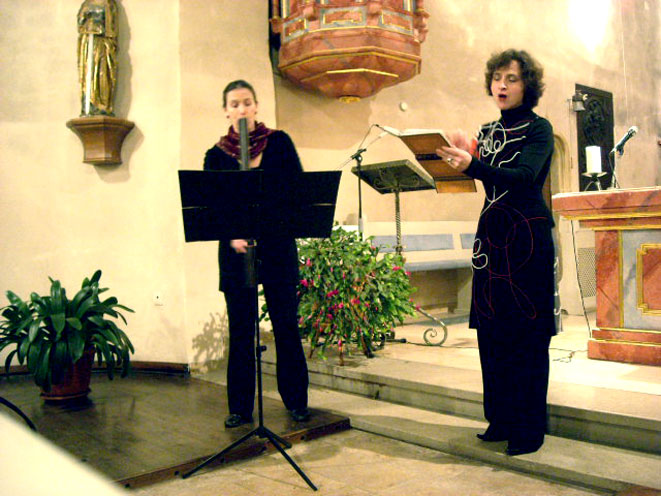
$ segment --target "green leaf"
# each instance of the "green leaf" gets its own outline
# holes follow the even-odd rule
[[[22,340],[18,347],[18,359],[20,364],[24,364],[23,363],[29,351],[30,345],[31,345],[30,341],[26,339],[27,340]]]
[[[102,354],[103,358],[106,362],[106,368],[109,379],[113,379],[114,373],[115,361],[114,356],[106,342],[101,337],[95,336],[93,340],[96,346],[98,351]]]
[[[67,339],[68,345],[72,360],[74,363],[79,360],[82,356],[84,352],[85,346],[85,341],[80,333],[73,332],[68,334]]]
[[[85,315],[95,303],[95,299],[91,293],[85,299],[81,300],[75,311],[74,316],[77,318],[82,319],[84,315]]]
[[[12,350],[7,356],[5,362],[5,371],[8,375],[13,358],[16,354],[18,350]]]
[[[79,331],[83,329],[80,319],[79,319],[75,317],[68,317],[70,318],[66,318],[66,322],[73,328]]]
[[[32,343],[38,335],[42,320],[40,318],[33,321],[32,322],[29,329],[28,339],[30,343]]]
[[[38,359],[35,365],[34,376],[35,383],[41,387],[46,391],[50,391],[51,383],[50,353],[51,349],[51,343],[47,341],[44,341],[39,353]]]
[[[99,269],[96,271],[95,272],[90,280],[90,284],[98,284],[102,274],[102,271]]]
[[[60,384],[68,367],[72,365],[73,363],[69,354],[68,346],[66,341],[57,341],[51,354],[49,365],[51,369],[51,379],[53,384]]]
[[[60,339],[61,334],[65,327],[66,321],[64,312],[61,312],[50,315],[50,318],[56,333],[56,340]]]
[[[17,295],[13,292],[11,291],[7,291],[6,294],[8,301],[13,305],[20,307],[21,305],[25,305],[25,302]]]

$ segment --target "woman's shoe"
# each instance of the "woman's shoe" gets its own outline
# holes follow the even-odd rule
[[[294,409],[289,412],[292,419],[297,422],[303,422],[308,420],[310,416],[310,411],[306,408],[302,408],[298,409]]]
[[[225,427],[230,428],[234,428],[247,423],[251,423],[253,421],[252,416],[243,416],[239,414],[231,414],[225,419],[224,423]]]
[[[478,439],[487,442],[499,442],[508,440],[509,436],[505,429],[491,425],[487,429],[483,434],[477,434]]]
[[[514,456],[526,454],[535,452],[539,450],[543,444],[543,439],[541,440],[520,442],[522,441],[511,441],[509,442],[506,450],[506,454],[510,456]]]

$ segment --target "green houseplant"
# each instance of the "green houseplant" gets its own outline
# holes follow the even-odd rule
[[[327,346],[335,345],[339,348],[340,363],[343,363],[343,354],[349,344],[356,343],[368,357],[372,355],[373,343],[382,341],[392,328],[402,323],[405,317],[415,313],[415,306],[411,299],[412,289],[409,276],[403,268],[404,260],[401,255],[390,253],[379,255],[379,248],[371,246],[371,238],[361,240],[359,233],[335,228],[329,238],[299,240],[299,254],[302,261],[299,289],[299,324],[302,331],[310,339],[311,353],[315,350],[323,357]]]
[[[24,300],[11,291],[6,292],[9,305],[2,309],[0,325],[0,350],[13,347],[5,361],[5,369],[7,373],[15,356],[21,365],[26,364],[28,371],[34,375],[34,381],[46,394],[51,391],[52,386],[61,384],[73,366],[86,355],[90,358],[90,374],[92,357],[95,353],[100,366],[105,362],[108,377],[112,379],[116,367],[121,367],[121,376],[125,377],[129,370],[130,354],[134,352],[134,347],[124,332],[117,325],[113,319],[120,318],[126,325],[126,320],[120,311],[133,312],[130,308],[119,304],[117,298],[111,297],[101,300],[100,295],[108,289],[99,287],[101,271],[97,270],[91,278],[85,278],[79,291],[70,300],[58,280],[51,279],[50,294],[42,295],[33,292],[28,300]]]

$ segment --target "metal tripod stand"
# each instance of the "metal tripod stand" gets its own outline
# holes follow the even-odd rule
[[[290,443],[270,430],[264,425],[263,408],[263,394],[261,356],[266,347],[261,345],[257,316],[255,323],[256,349],[255,347],[257,374],[258,404],[258,426],[254,429],[216,454],[210,457],[193,469],[182,476],[184,478],[188,477],[214,461],[222,457],[233,449],[254,436],[268,440],[282,455],[310,487],[315,491],[318,489],[300,468],[285,451],[283,445],[287,449],[291,447]],[[254,294],[255,315],[258,316],[258,308],[257,289],[255,286]]]

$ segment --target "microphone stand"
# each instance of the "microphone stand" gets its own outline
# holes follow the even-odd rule
[[[388,132],[385,130],[363,147],[364,142],[366,137],[364,138],[356,152],[347,159],[338,169],[341,169],[354,159],[356,163],[358,182],[358,228],[361,240],[363,240],[364,227],[363,223],[362,210],[362,171],[361,167],[363,158],[362,155],[371,145],[385,136]],[[370,132],[369,129],[367,135]]]
[[[363,236],[364,230],[362,212],[362,171],[361,167],[363,158],[362,155],[371,145],[385,136],[392,133],[386,130],[382,132],[363,147],[363,144],[372,127],[376,126],[383,129],[377,124],[371,126],[367,134],[360,144],[356,152],[347,159],[338,169],[341,169],[354,159],[356,161],[356,165],[358,181],[358,228],[361,241],[364,239]],[[406,339],[396,339],[394,331],[386,332],[381,345],[381,348],[386,341],[395,342],[406,342]],[[401,250],[397,253],[401,256]]]
[[[223,457],[227,453],[252,437],[256,436],[262,439],[267,439],[281,454],[308,485],[316,492],[317,488],[302,470],[284,450],[292,447],[290,443],[264,426],[263,403],[262,364],[261,358],[262,354],[267,348],[261,345],[259,328],[258,295],[257,287],[258,283],[256,263],[256,241],[251,239],[248,243],[247,251],[244,255],[244,267],[245,287],[251,290],[251,296],[255,318],[254,325],[258,404],[258,426],[216,454],[208,458],[200,464],[182,476],[184,479],[216,460]],[[250,168],[249,145],[249,134],[247,128],[247,120],[243,117],[239,120],[240,142],[240,171],[246,171]]]
[[[615,189],[619,188],[619,184],[617,180],[616,173],[616,165],[615,154],[618,150],[620,157],[623,153],[623,149],[614,148],[608,153],[609,165],[610,165],[612,174],[611,179],[611,186],[607,189]]]

